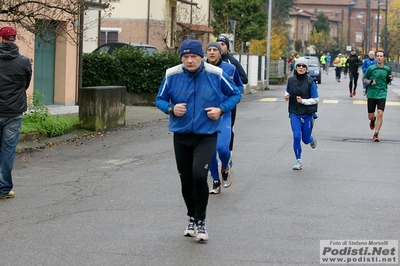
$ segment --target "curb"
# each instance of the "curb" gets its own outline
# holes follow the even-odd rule
[[[100,132],[88,131],[85,129],[79,129],[74,130],[70,130],[70,132],[64,134],[56,137],[47,138],[47,135],[45,138],[39,139],[38,138],[23,140],[20,139],[16,149],[17,153],[27,152],[37,150],[44,149],[49,146],[53,146],[59,143],[63,142],[74,141],[79,138],[91,137],[97,134],[103,134]],[[26,138],[34,136],[41,133],[33,133],[31,134],[26,134]]]

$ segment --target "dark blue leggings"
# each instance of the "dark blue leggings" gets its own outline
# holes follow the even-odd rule
[[[342,67],[336,67],[335,70],[336,78],[340,80],[341,77]]]
[[[301,118],[297,116],[292,116],[290,119],[291,126],[293,134],[293,147],[296,159],[301,159],[302,148],[301,145],[301,141],[303,141],[303,143],[308,144],[313,141],[313,137],[311,136],[313,125],[314,120],[313,115],[308,115],[307,117]]]

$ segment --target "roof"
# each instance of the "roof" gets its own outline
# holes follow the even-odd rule
[[[191,5],[196,5],[197,7],[198,3],[197,3],[186,0],[178,0],[176,1]]]
[[[306,10],[303,10],[295,8],[290,8],[289,13],[290,16],[296,16],[301,17],[308,18],[313,21],[316,21],[317,19],[314,13],[312,13]]]
[[[211,27],[206,26],[202,25],[193,24],[187,23],[182,23],[178,22],[177,24],[184,28],[189,29],[196,32],[200,32],[211,33],[213,32],[213,28]]]

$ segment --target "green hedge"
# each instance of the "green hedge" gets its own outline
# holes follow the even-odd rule
[[[140,48],[132,46],[126,46],[116,51],[112,56],[105,53],[88,53],[83,55],[83,87],[116,85],[117,86],[126,86],[128,92],[141,93],[152,93],[157,92],[167,69],[181,63],[180,58],[178,54],[165,52],[148,55]]]

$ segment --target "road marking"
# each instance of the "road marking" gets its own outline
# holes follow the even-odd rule
[[[336,100],[323,100],[323,103],[331,103],[332,105],[332,103],[336,104],[340,101]]]
[[[323,100],[322,103],[327,104],[337,104],[342,103],[340,104],[346,103],[350,103],[356,105],[366,105],[368,101],[364,100],[343,101],[327,99],[325,100]],[[274,102],[278,101],[278,98],[264,98],[260,99],[260,102]],[[389,106],[400,106],[400,102],[386,102],[386,105]]]
[[[396,106],[400,106],[400,102],[386,102],[386,105]]]
[[[367,101],[365,100],[355,100],[354,99],[353,104],[363,104],[363,105],[367,104]]]
[[[278,100],[278,98],[263,98],[259,101],[266,102],[274,102]]]

